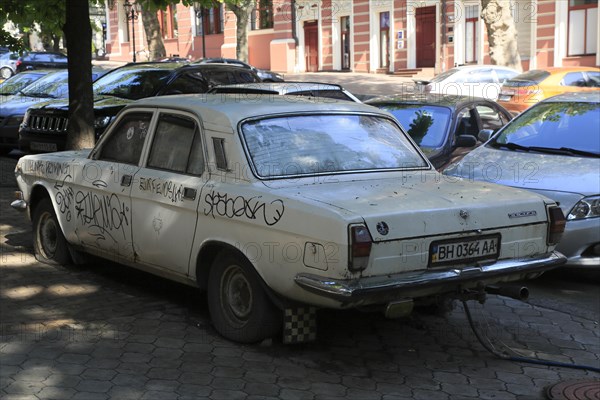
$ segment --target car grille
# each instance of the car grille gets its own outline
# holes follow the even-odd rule
[[[67,128],[68,121],[68,117],[52,116],[36,115],[32,115],[29,120],[28,126],[31,130],[35,131],[56,132],[65,132]]]

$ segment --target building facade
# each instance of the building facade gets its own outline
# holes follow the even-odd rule
[[[258,67],[279,72],[346,71],[377,73],[400,73],[419,68],[433,68],[437,74],[459,64],[490,64],[485,23],[481,18],[481,5],[479,0],[258,0],[248,22],[248,62]],[[510,3],[510,8],[518,33],[518,46],[524,70],[550,66],[600,65],[598,0],[502,0]],[[199,10],[179,4],[174,4],[158,14],[167,54],[194,59],[205,57],[236,57],[236,16],[222,5],[209,9]],[[135,31],[137,60],[145,60],[146,42],[142,17],[132,21],[127,21],[122,0],[114,0],[111,9],[106,5],[106,58],[111,60],[130,61],[133,53],[132,26]]]

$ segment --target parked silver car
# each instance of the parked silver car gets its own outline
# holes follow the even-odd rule
[[[569,265],[599,268],[600,259],[600,93],[570,93],[553,97],[537,104],[514,119],[485,144],[468,154],[460,161],[448,167],[443,174],[478,180],[482,180],[530,190],[546,196],[560,204],[567,220],[564,236],[556,249],[567,256]],[[491,131],[481,131],[480,139],[488,139]],[[521,214],[513,217],[520,218]]]
[[[440,74],[429,80],[415,79],[418,91],[446,96],[458,95],[476,97],[482,97],[493,101],[497,100],[503,83],[519,74],[516,70],[507,67],[494,65],[468,65],[453,68]]]
[[[8,52],[0,54],[0,79],[8,79],[16,73],[16,64],[18,57],[19,57],[17,53]]]

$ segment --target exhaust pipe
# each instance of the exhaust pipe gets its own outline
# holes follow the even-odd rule
[[[494,294],[519,300],[523,301],[527,300],[529,296],[529,292],[528,288],[524,286],[520,287],[509,287],[487,286],[485,289],[486,292],[490,294]]]

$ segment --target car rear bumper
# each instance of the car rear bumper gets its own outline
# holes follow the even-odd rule
[[[345,303],[356,303],[369,304],[382,303],[404,297],[417,297],[424,295],[440,294],[455,291],[460,285],[465,288],[502,282],[507,282],[529,278],[562,265],[567,261],[566,257],[557,252],[554,252],[530,258],[505,260],[489,265],[468,267],[460,269],[432,269],[380,276],[369,277],[350,280],[333,279],[305,273],[298,274],[295,278],[296,284],[305,289],[322,296]]]

